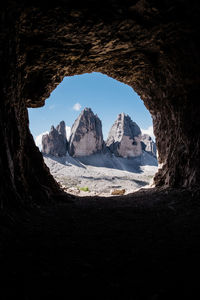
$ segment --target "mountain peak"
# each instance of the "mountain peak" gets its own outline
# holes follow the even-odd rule
[[[93,113],[91,108],[87,107],[86,107],[82,110],[86,112],[89,111],[87,112],[92,112]]]
[[[66,154],[67,148],[67,143],[66,134],[65,123],[66,122],[62,121],[57,125],[56,129],[52,124],[49,134],[46,134],[42,136],[42,152],[45,154],[49,154],[55,156],[63,156]]]
[[[134,122],[131,119],[128,115],[124,113],[120,113],[117,119],[111,128],[108,137],[106,144],[113,153],[118,156],[127,157],[132,157],[141,155],[142,151],[140,140],[141,135],[141,131],[138,125]]]
[[[70,135],[69,145],[66,138],[66,126],[64,121],[61,121],[56,128],[52,125],[50,132],[42,137],[42,153],[58,156],[62,156],[66,154],[67,148],[70,155],[76,157],[83,156],[87,156],[106,150],[105,145],[108,147],[109,151],[117,156],[126,157],[131,157],[140,156],[143,150],[156,157],[156,146],[150,136],[146,134],[142,135],[140,128],[135,122],[133,122],[129,115],[123,112],[118,115],[116,120],[110,130],[106,143],[103,141],[102,126],[101,120],[93,112],[91,108],[85,107],[81,112],[71,128],[71,137]]]
[[[69,145],[69,154],[75,157],[82,156],[87,156],[102,150],[103,145],[103,141],[102,126],[101,122],[97,115],[94,115],[93,111],[89,108],[85,108],[81,113],[74,123],[72,127]]]

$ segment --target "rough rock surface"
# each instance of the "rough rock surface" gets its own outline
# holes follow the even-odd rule
[[[59,135],[61,135],[63,138],[63,140],[66,144],[66,128],[65,123],[66,122],[62,121],[57,125],[56,129]]]
[[[50,154],[54,156],[62,156],[66,155],[67,147],[67,143],[65,126],[65,122],[63,121],[61,121],[57,127],[56,126],[56,130],[53,125],[49,133],[42,136],[42,152],[45,154]]]
[[[143,134],[141,137],[142,150],[143,150],[156,157],[157,155],[156,144],[148,134]]]
[[[0,55],[1,73],[0,78],[1,82],[0,137],[1,142],[0,155],[1,199],[5,199],[5,204],[10,199],[32,199],[39,194],[46,198],[58,191],[58,187],[43,162],[43,158],[36,146],[28,128],[28,122],[27,107],[39,107],[44,105],[47,98],[64,77],[91,72],[101,72],[131,86],[140,96],[153,118],[159,161],[162,166],[155,178],[155,186],[188,187],[195,187],[200,185],[200,102],[198,98],[200,94],[200,47],[199,38],[200,19],[199,1],[182,0],[164,1],[143,0],[133,1],[116,0],[88,1],[81,2],[68,0],[48,3],[44,0],[36,1],[6,1],[2,6],[0,14],[0,21],[1,51]]]
[[[94,115],[94,114],[90,108],[85,108],[81,113],[74,123],[71,130],[71,134],[69,144],[69,150],[68,150],[70,155],[76,157],[83,156],[87,156],[98,152],[102,150],[103,146],[102,124],[100,120],[97,115]]]
[[[134,122],[133,122],[129,116],[123,113],[119,114],[117,119],[111,128],[106,142],[106,146],[117,156],[125,157],[129,157],[140,156],[142,153],[142,148],[140,140],[141,136],[141,131],[138,125]]]

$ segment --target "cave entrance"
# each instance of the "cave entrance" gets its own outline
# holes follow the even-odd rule
[[[157,170],[157,162],[156,147],[151,116],[141,100],[131,87],[101,73],[89,73],[64,78],[46,101],[46,105],[39,109],[29,108],[30,129],[37,145],[43,154],[44,160],[56,180],[66,192],[82,196],[89,195],[97,195],[106,196],[127,194],[135,191],[142,187],[146,187],[152,184],[154,175]]]

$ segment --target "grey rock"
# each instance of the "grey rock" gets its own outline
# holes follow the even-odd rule
[[[66,128],[65,123],[66,122],[62,121],[57,125],[56,130],[57,130],[59,134],[63,136],[64,142],[66,139]]]
[[[56,126],[56,130],[53,125],[50,130],[49,134],[43,135],[42,138],[42,152],[45,154],[56,156],[62,156],[66,155],[67,147],[67,143],[65,126],[65,122],[63,121],[61,121],[57,127]]]
[[[141,131],[138,125],[134,122],[133,122],[129,116],[123,113],[119,114],[117,119],[111,128],[106,143],[106,145],[111,151],[113,153],[117,156],[126,157],[131,157],[140,156],[142,153],[142,146],[140,141],[141,135]]]
[[[141,137],[142,150],[146,151],[147,152],[155,157],[157,156],[157,153],[156,144],[148,134],[143,134]]]
[[[94,114],[90,108],[85,108],[81,113],[74,123],[71,130],[71,134],[69,142],[69,153],[70,155],[75,157],[86,156],[102,151],[103,147],[103,143],[102,124],[100,120],[97,115],[94,115]]]

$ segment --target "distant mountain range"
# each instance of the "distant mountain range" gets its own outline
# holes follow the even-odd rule
[[[67,152],[71,157],[78,157],[89,156],[98,153],[109,153],[115,156],[126,158],[141,156],[144,151],[156,158],[156,144],[148,134],[142,134],[141,130],[137,124],[131,120],[129,116],[123,113],[120,113],[110,130],[106,141],[104,141],[102,131],[102,123],[98,116],[94,114],[91,108],[85,108],[80,114],[72,126],[70,136],[69,134],[70,128],[66,126],[64,121],[61,121],[57,127],[52,126],[49,132],[41,136],[42,142],[42,153],[59,157],[65,156]],[[65,133],[67,128],[68,134]]]

